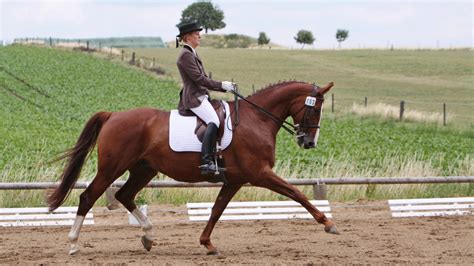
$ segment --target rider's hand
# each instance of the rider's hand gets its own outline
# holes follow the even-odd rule
[[[222,89],[223,89],[228,92],[231,91],[235,91],[235,83],[227,81],[223,81],[222,84]]]

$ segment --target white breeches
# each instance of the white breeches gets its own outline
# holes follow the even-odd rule
[[[208,99],[208,95],[204,95],[198,98],[201,102],[200,106],[193,108],[189,109],[194,113],[206,123],[206,124],[213,123],[218,127],[220,126],[219,118],[218,117],[215,110],[214,109]]]

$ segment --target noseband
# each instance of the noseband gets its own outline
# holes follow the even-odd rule
[[[294,115],[296,115],[304,109],[305,111],[301,125],[299,124],[293,125],[293,124],[281,119],[263,108],[248,100],[242,95],[235,91],[230,91],[235,95],[251,105],[261,112],[268,116],[270,118],[289,133],[298,137],[305,136],[306,134],[306,130],[310,128],[320,128],[319,125],[310,124],[310,119],[313,112],[317,114],[321,113],[321,108],[316,108],[318,100],[324,103],[324,97],[317,97],[317,89],[321,89],[318,85],[313,85],[313,90],[310,96],[306,97],[305,103]]]

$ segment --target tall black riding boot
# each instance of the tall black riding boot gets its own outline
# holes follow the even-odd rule
[[[214,174],[219,170],[215,164],[214,159],[214,151],[216,144],[218,127],[213,123],[209,123],[205,132],[202,143],[201,160],[201,166],[198,167],[201,169],[201,175]]]

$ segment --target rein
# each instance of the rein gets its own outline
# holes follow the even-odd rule
[[[301,128],[320,128],[320,125],[305,125],[301,126],[298,124],[295,125],[285,120],[283,120],[266,110],[262,107],[248,100],[242,95],[234,90],[230,92],[232,92],[236,97],[240,98],[251,105],[259,111],[263,113],[280,126],[284,129],[290,134],[300,136],[301,134]],[[294,114],[295,115],[302,111],[306,106],[306,110],[303,119],[303,124],[307,118],[307,115],[312,108],[306,104]],[[320,99],[322,98],[316,98],[316,87],[315,85],[312,94],[310,95],[316,99]],[[324,97],[322,99],[324,102]],[[237,105],[237,100],[236,103]]]

